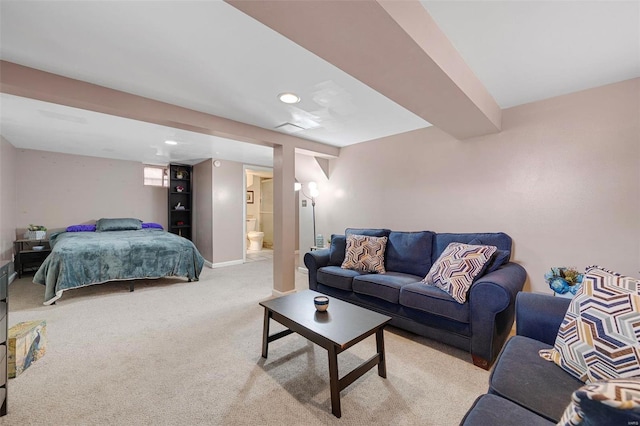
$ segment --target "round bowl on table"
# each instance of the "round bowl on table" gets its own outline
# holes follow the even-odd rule
[[[326,296],[318,296],[314,297],[314,304],[316,308],[316,310],[322,312],[326,311],[329,305],[329,298]]]

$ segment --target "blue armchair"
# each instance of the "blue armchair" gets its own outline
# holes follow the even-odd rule
[[[488,393],[478,397],[461,422],[463,426],[506,425],[553,425],[559,422],[573,398],[579,404],[583,419],[582,424],[586,426],[611,424],[616,425],[640,424],[640,409],[620,410],[590,398],[583,387],[584,383],[576,379],[554,363],[543,359],[538,355],[538,350],[551,348],[554,344],[557,333],[571,300],[548,295],[519,292],[516,298],[516,335],[508,340],[497,360],[490,376]],[[637,385],[640,389],[640,378]]]

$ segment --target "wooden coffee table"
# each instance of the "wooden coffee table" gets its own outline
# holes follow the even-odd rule
[[[384,348],[383,329],[392,318],[331,297],[328,309],[324,312],[317,312],[312,298],[322,294],[311,290],[299,292],[259,303],[265,308],[262,351],[262,357],[267,358],[269,343],[295,332],[328,351],[332,413],[337,417],[341,417],[340,392],[373,367],[378,365],[378,375],[386,379],[386,369]],[[338,373],[337,355],[374,333],[376,334],[377,354],[341,378]],[[289,328],[273,335],[269,335],[270,318]]]

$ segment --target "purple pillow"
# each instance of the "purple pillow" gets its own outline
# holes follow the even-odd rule
[[[66,232],[95,232],[96,230],[96,225],[73,225],[66,228]]]
[[[143,229],[148,228],[152,228],[164,230],[163,226],[157,223],[142,223],[142,227]]]

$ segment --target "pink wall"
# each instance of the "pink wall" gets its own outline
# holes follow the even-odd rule
[[[459,141],[433,127],[343,148],[340,157],[332,161],[330,178],[322,192],[322,205],[330,213],[318,215],[318,229],[322,234],[343,233],[345,227],[386,227],[396,230],[430,230],[438,232],[481,232],[504,231],[514,238],[514,259],[525,267],[529,275],[528,290],[550,292],[543,279],[544,272],[551,266],[575,266],[581,269],[594,263],[631,276],[640,276],[640,107],[640,78],[503,110],[502,133]]]
[[[13,252],[13,242],[15,238],[15,207],[17,199],[16,176],[16,164],[17,150],[6,140],[0,136],[0,260],[11,260]]]
[[[19,149],[16,156],[16,170],[17,198],[15,206],[16,215],[14,227],[23,228],[31,223],[43,225],[50,229],[97,220],[102,217],[135,217],[147,222],[157,222],[166,227],[167,217],[167,188],[143,186],[143,163],[55,153],[51,152]]]

